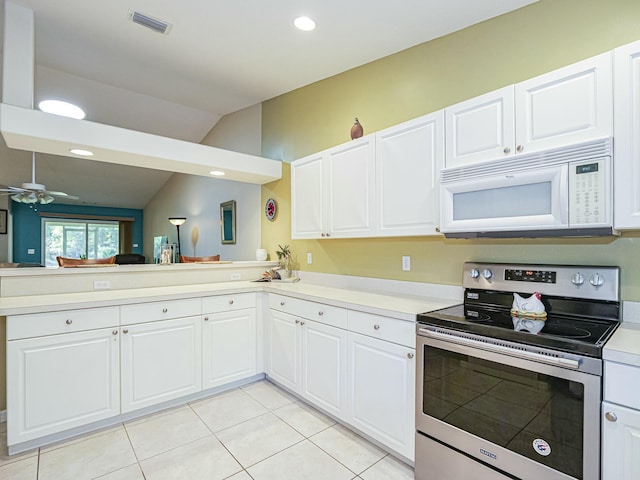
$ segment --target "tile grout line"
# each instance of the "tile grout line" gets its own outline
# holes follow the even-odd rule
[[[142,467],[141,462],[136,451],[130,436],[127,428],[126,427],[125,422],[123,422],[122,425],[130,445],[133,453],[136,459],[137,464],[142,475],[144,480],[146,480],[146,475]]]

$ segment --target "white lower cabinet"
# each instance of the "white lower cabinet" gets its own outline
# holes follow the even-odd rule
[[[8,338],[7,347],[7,405],[8,425],[7,434],[8,446],[24,442],[118,415],[120,411],[119,362],[119,332],[117,326],[86,331],[19,339],[11,339],[14,325],[21,329],[25,325],[22,318],[9,317],[7,327]],[[29,316],[45,319],[46,314]],[[63,328],[73,327],[73,323],[66,323]],[[48,322],[47,328],[55,324],[55,320]],[[113,320],[117,323],[117,316]]]
[[[256,374],[256,308],[242,309],[242,310],[208,314],[204,315],[202,326],[202,375],[203,381],[202,388],[206,389],[222,385],[249,377]]]
[[[121,399],[122,413],[125,413],[198,392],[202,389],[201,350],[201,318],[197,316],[122,326],[121,351]]]
[[[268,344],[268,375],[279,383],[300,395],[312,403],[339,418],[343,418],[346,410],[346,342],[347,332],[341,329],[271,309]]]
[[[349,389],[347,421],[359,430],[379,441],[409,459],[414,459],[415,417],[415,349],[355,333],[348,332],[348,379]]]
[[[603,402],[603,411],[605,418],[603,422],[602,439],[602,480],[636,480],[640,478],[640,411],[624,407],[607,402]]]

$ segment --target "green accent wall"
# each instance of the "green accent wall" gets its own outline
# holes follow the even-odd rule
[[[287,162],[348,141],[353,118],[357,116],[368,134],[513,83],[519,82],[640,39],[640,0],[541,0],[535,4],[312,84],[264,102],[262,106],[262,155]],[[262,244],[274,259],[277,244],[289,243],[298,261],[298,270],[457,285],[461,284],[461,269],[464,261],[493,261],[543,263],[620,265],[622,272],[622,297],[627,300],[640,301],[640,232],[628,232],[617,238],[572,239],[447,240],[440,236],[366,239],[291,240],[290,191],[290,169],[286,164],[282,179],[262,187],[262,200],[272,197],[278,202],[279,212],[274,222],[262,220]],[[402,255],[411,255],[411,272],[401,271]],[[306,265],[306,252],[313,253],[313,265]]]

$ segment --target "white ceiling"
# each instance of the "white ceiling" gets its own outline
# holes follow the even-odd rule
[[[88,120],[198,143],[222,116],[341,72],[532,3],[537,0],[352,0],[348,1],[326,0],[240,0],[107,0],[13,0],[34,10],[36,33],[36,101],[53,96],[71,101],[83,107]],[[171,173],[38,154],[36,180],[49,188],[80,196],[82,201],[91,204],[143,208]],[[30,180],[30,154],[9,149],[0,144],[0,184],[16,185]],[[132,9],[173,24],[168,35],[158,34],[131,22],[127,16]],[[310,15],[319,25],[314,32],[300,32],[291,25],[295,16]]]

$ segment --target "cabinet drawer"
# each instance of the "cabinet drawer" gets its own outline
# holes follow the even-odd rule
[[[357,311],[348,310],[348,330],[372,337],[410,347],[415,349],[415,322],[406,321]]]
[[[9,316],[7,320],[7,340],[12,340],[67,333],[111,327],[119,325],[119,307],[105,307],[101,308],[70,310],[33,314]]]
[[[640,367],[631,366],[608,361],[604,361],[604,400],[640,410],[640,390],[636,388],[630,388],[631,385],[640,385]]]
[[[246,293],[242,294],[225,295],[206,297],[202,299],[202,312],[203,314],[252,308],[256,307],[256,295],[253,293]]]
[[[347,328],[347,311],[341,308],[286,296],[274,294],[269,294],[269,305],[271,309],[278,310],[296,316],[345,329]]]
[[[201,314],[201,300],[198,298],[181,300],[163,301],[121,306],[121,324],[125,325],[177,318],[192,316],[196,316]]]

